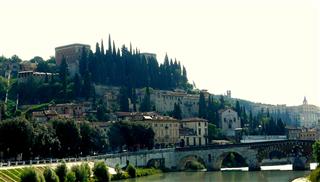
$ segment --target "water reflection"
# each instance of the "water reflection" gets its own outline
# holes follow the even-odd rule
[[[310,171],[291,171],[293,165],[282,165],[280,166],[266,166],[262,167],[263,171],[251,172],[247,171],[246,168],[239,168],[231,170],[227,170],[216,172],[178,172],[168,173],[151,176],[134,179],[125,180],[121,182],[181,182],[210,182],[214,181],[221,182],[277,182],[287,182],[291,181],[296,178],[309,175]],[[315,164],[311,164],[311,169],[315,168]],[[269,170],[271,169],[278,169],[276,170]]]

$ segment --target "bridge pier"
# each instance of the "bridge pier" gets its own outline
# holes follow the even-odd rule
[[[310,164],[305,157],[296,157],[293,159],[292,166],[293,170],[296,171],[310,170]]]
[[[261,167],[259,166],[252,166],[250,167],[249,165],[249,171],[261,171]]]

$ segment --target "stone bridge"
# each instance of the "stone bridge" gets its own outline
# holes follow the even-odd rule
[[[280,154],[281,158],[287,159],[288,163],[293,164],[293,170],[308,170],[312,159],[312,145],[315,141],[297,140],[286,140],[284,141],[275,141],[254,143],[222,145],[210,145],[198,147],[194,147],[170,149],[155,150],[130,153],[125,153],[110,155],[97,156],[96,159],[104,159],[108,165],[113,167],[117,164],[124,166],[127,161],[137,166],[147,166],[164,167],[175,170],[183,170],[189,161],[196,160],[202,163],[209,170],[220,170],[223,161],[226,156],[231,153],[235,153],[243,157],[248,165],[250,171],[256,170],[260,170],[261,163],[263,159],[268,159],[272,158],[272,153],[276,153]]]

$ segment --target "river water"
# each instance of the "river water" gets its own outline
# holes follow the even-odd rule
[[[264,166],[261,171],[253,172],[247,170],[247,168],[225,169],[223,171],[215,172],[176,172],[160,174],[144,177],[133,179],[128,179],[121,182],[289,182],[299,177],[307,176],[311,171],[292,171],[292,165],[282,165],[280,166]],[[311,170],[315,167],[311,165]]]

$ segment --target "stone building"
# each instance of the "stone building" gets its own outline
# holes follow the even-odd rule
[[[161,90],[150,90],[150,99],[155,108],[157,112],[161,113],[166,114],[174,110],[174,104],[179,104],[181,109],[182,115],[183,119],[184,118],[194,117],[198,115],[199,105],[199,94],[189,94],[184,91],[180,90],[171,91]],[[137,97],[138,103],[141,103],[143,99],[145,94],[145,89],[141,89],[137,91]]]
[[[287,132],[287,138],[290,140],[319,140],[320,138],[320,131],[318,129],[314,128],[296,128],[288,127],[286,128]]]
[[[293,120],[296,127],[302,127],[311,128],[318,127],[320,120],[320,108],[314,105],[308,104],[306,97],[304,97],[303,104],[298,106],[293,106],[288,108],[289,115],[292,120]]]
[[[198,118],[187,118],[189,119],[185,119],[181,120],[180,125],[179,133],[180,137],[180,142],[184,144],[181,145],[188,146],[198,146],[205,145],[209,142],[207,141],[208,129],[208,121],[204,119]]]
[[[43,111],[36,111],[32,112],[32,119],[35,121],[39,122],[43,122],[50,121],[50,120],[58,118],[59,116],[57,112],[53,110],[45,110]]]
[[[31,78],[32,78],[38,81],[45,81],[47,79],[49,82],[52,78],[56,78],[58,77],[58,73],[48,73],[42,72],[26,71],[20,71],[18,74],[18,81],[25,81]]]
[[[177,120],[171,117],[165,116],[153,116],[155,117],[148,116],[144,116],[143,120],[142,122],[150,126],[154,132],[155,134],[154,143],[156,148],[171,147],[176,146],[179,142],[179,129],[180,125],[179,124],[179,120]]]
[[[82,103],[71,103],[57,104],[49,105],[48,109],[57,112],[59,115],[59,117],[70,118],[79,119],[83,119],[86,115],[91,109],[91,103],[89,102],[84,102]]]
[[[235,131],[236,129],[241,127],[241,122],[237,112],[229,108],[227,108],[219,111],[220,119],[219,127],[220,127],[223,133],[227,136],[235,136]]]
[[[71,76],[73,76],[77,73],[79,73],[79,63],[82,53],[83,48],[85,48],[86,51],[90,51],[90,45],[84,44],[74,43],[76,44],[72,44],[58,47],[55,48],[55,54],[56,64],[59,66],[61,64],[63,57],[65,58],[68,65],[69,72]]]

